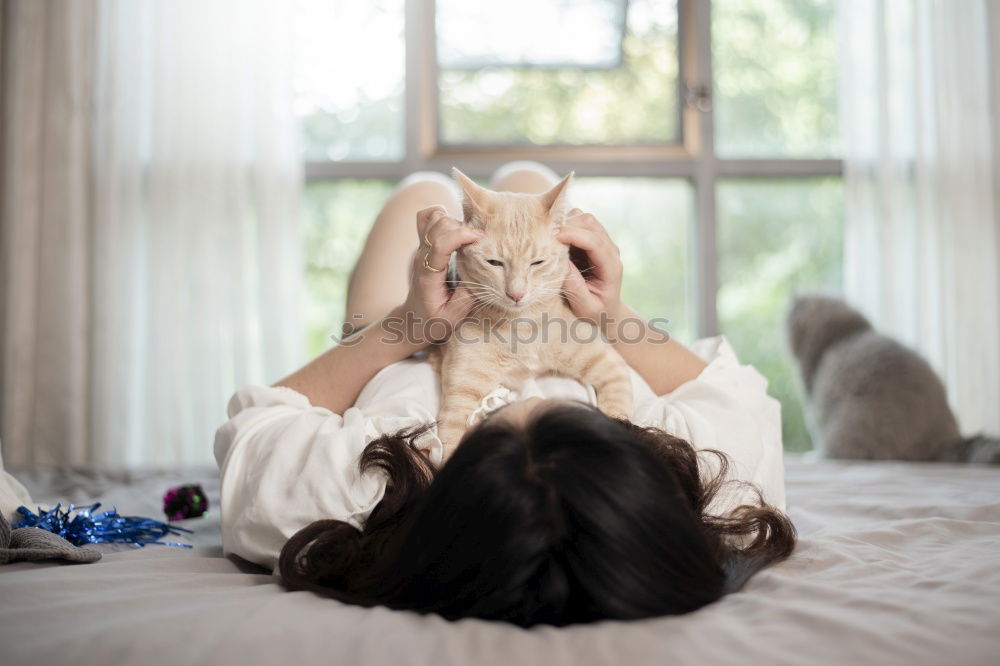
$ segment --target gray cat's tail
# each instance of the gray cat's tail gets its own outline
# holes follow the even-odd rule
[[[1000,438],[982,435],[967,438],[959,442],[957,446],[957,459],[967,463],[1000,465]]]

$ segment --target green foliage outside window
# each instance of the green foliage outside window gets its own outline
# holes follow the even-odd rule
[[[717,301],[721,330],[727,335],[743,362],[752,363],[769,381],[769,393],[782,402],[784,441],[787,450],[807,450],[812,447],[803,416],[797,371],[786,347],[784,321],[789,299],[794,293],[812,290],[838,290],[841,284],[843,193],[840,178],[824,179],[771,179],[722,181],[718,190],[719,266],[720,286]]]

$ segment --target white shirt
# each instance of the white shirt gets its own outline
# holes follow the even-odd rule
[[[248,386],[237,391],[228,404],[229,419],[216,433],[214,451],[220,470],[223,550],[274,570],[282,546],[296,531],[319,519],[339,519],[360,528],[384,495],[386,480],[384,472],[359,473],[358,462],[365,445],[382,435],[436,420],[439,406],[439,378],[427,361],[414,358],[388,365],[366,384],[355,404],[341,416],[323,407],[312,406],[304,395],[285,387]],[[756,483],[768,504],[785,509],[780,404],[766,393],[767,380],[750,365],[740,365],[728,342],[722,336],[696,341],[690,348],[709,364],[698,376],[665,395],[657,397],[645,381],[633,370],[633,423],[655,426],[690,442],[696,449],[716,449],[730,456],[731,479]],[[481,402],[480,410],[490,410],[512,401],[533,397],[574,399],[596,404],[594,388],[564,377],[547,376],[529,380],[519,387],[498,387]],[[722,514],[749,498],[747,490],[735,487],[718,495],[710,510]],[[415,443],[437,464],[441,462],[442,446],[433,429]],[[705,472],[714,467],[711,455],[701,458]]]

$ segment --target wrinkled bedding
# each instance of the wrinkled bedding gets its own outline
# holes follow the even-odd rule
[[[627,623],[611,622],[560,629],[541,627],[527,631],[474,619],[451,624],[435,616],[350,607],[303,592],[286,593],[274,576],[251,564],[222,556],[218,515],[218,483],[215,468],[118,473],[63,469],[13,470],[39,504],[99,500],[127,515],[162,516],[158,502],[167,486],[201,481],[214,505],[207,517],[179,523],[193,530],[192,549],[152,546],[142,549],[102,545],[105,557],[95,564],[21,563],[0,567],[0,662],[6,666],[73,663],[82,665],[207,663],[220,664],[547,664],[1000,664],[1000,469],[937,464],[814,462],[790,457],[786,470],[789,512],[801,535],[800,545],[790,560],[761,573],[742,591],[691,615]]]

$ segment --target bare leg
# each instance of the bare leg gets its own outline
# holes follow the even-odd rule
[[[560,180],[556,173],[547,167],[537,162],[529,161],[516,161],[505,164],[496,171],[491,178],[490,188],[496,191],[515,192],[531,194],[540,194],[552,188]]]
[[[412,252],[421,244],[416,232],[416,214],[419,210],[435,205],[443,205],[451,216],[461,217],[461,206],[457,196],[457,188],[449,178],[437,172],[418,172],[404,179],[389,197],[377,217],[368,236],[363,250],[352,271],[348,287],[345,322],[356,329],[382,317],[404,301],[408,293]]]

